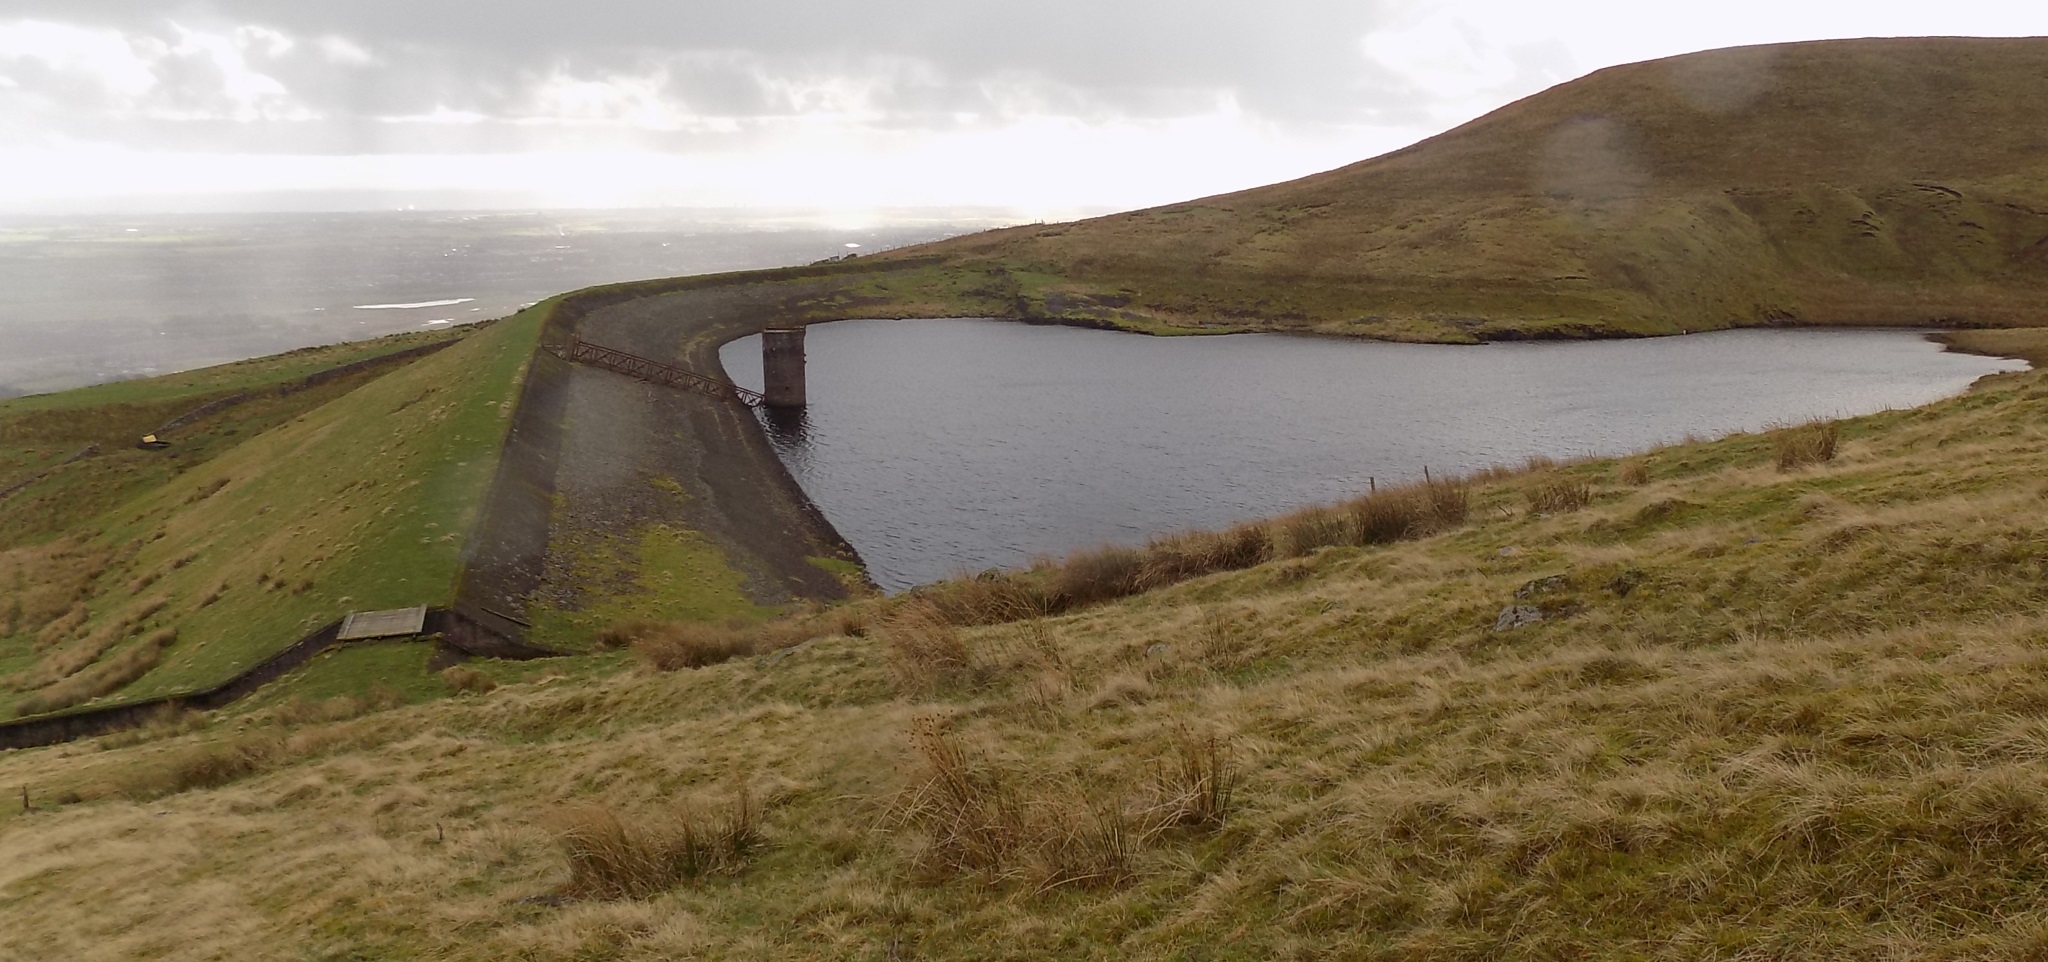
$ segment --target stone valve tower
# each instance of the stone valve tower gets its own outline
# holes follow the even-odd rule
[[[801,408],[807,404],[805,377],[805,328],[764,330],[762,343],[765,405],[778,408]]]

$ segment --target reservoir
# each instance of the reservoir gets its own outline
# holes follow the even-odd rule
[[[1920,405],[1961,392],[1980,375],[2025,368],[2022,362],[1945,352],[1919,332],[1888,330],[1748,330],[1639,340],[1438,346],[1272,335],[1167,338],[983,320],[850,320],[810,327],[808,337],[808,407],[799,419],[763,413],[778,452],[803,488],[865,559],[876,582],[891,591],[965,572],[1025,565],[1031,558],[1192,528],[1210,528],[1358,495],[1370,484],[1521,462],[1531,456],[1619,455],[1692,436],[1703,438],[1817,417],[1842,417]],[[721,360],[737,384],[761,387],[759,337],[726,344]]]

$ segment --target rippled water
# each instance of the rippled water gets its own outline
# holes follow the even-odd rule
[[[1108,542],[1140,542],[1157,533],[1220,524],[1356,495],[1369,484],[1418,477],[1423,469],[1464,471],[1539,455],[1620,454],[1691,435],[1710,436],[1817,416],[1844,416],[1917,405],[1959,392],[1980,375],[2023,367],[2019,362],[1947,353],[1914,331],[1739,331],[1634,341],[1498,344],[1475,347],[1386,344],[1272,335],[1165,338],[977,320],[843,321],[811,328],[808,337],[810,406],[801,420],[770,431],[798,481],[865,558],[876,581],[890,589]],[[760,386],[758,337],[725,346],[726,369],[742,385]]]

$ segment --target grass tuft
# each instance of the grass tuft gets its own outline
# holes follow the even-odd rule
[[[1591,503],[1592,496],[1590,484],[1584,480],[1568,476],[1555,476],[1539,481],[1525,493],[1529,512],[1533,516],[1569,513],[1581,510]]]
[[[1836,457],[1839,443],[1839,425],[1835,421],[1818,419],[1799,425],[1777,429],[1769,433],[1774,445],[1777,466],[1780,471],[1789,471],[1800,467],[1830,462]]]
[[[72,635],[91,615],[85,604],[73,604],[61,614],[47,623],[38,631],[34,644],[35,650],[39,652],[54,647]]]
[[[1092,791],[1078,777],[1012,772],[958,742],[935,717],[914,720],[910,737],[921,775],[895,806],[896,821],[916,839],[908,863],[914,875],[933,880],[978,878],[987,883],[1023,882],[1040,892],[1063,888],[1100,888],[1121,885],[1138,878],[1141,854],[1176,829],[1208,831],[1222,827],[1239,780],[1222,739],[1180,733],[1149,794],[1114,784]]]
[[[483,694],[495,690],[498,684],[491,676],[477,669],[462,665],[452,665],[440,671],[440,677],[456,692]]]
[[[1139,549],[1122,546],[1104,546],[1070,556],[1054,570],[1052,577],[1052,593],[1062,608],[1079,608],[1123,597],[1144,590],[1145,554]]]
[[[163,652],[176,642],[178,633],[176,628],[165,628],[154,632],[88,671],[79,670],[29,695],[16,704],[16,715],[25,716],[57,711],[87,702],[126,687],[160,664]],[[111,637],[116,641],[128,629],[125,623],[94,634],[94,638]],[[106,649],[94,649],[90,646],[74,650],[96,658]],[[78,661],[74,659],[56,668],[68,667]],[[90,660],[76,666],[82,670]],[[71,655],[74,649],[57,653]]]
[[[174,752],[164,762],[125,773],[120,785],[121,793],[135,800],[151,800],[194,790],[220,787],[266,770],[285,753],[285,743],[273,735],[251,734],[214,742],[195,744]]]
[[[1172,753],[1159,778],[1159,790],[1163,803],[1155,809],[1160,815],[1160,828],[1221,829],[1233,803],[1241,779],[1227,744],[1216,734],[1197,736],[1184,729],[1176,734]]]
[[[956,627],[947,621],[940,610],[930,604],[914,604],[895,610],[877,631],[887,649],[890,667],[900,689],[908,695],[928,695],[969,684],[975,680],[976,671],[970,652]]]
[[[663,623],[642,623],[628,628],[629,646],[642,665],[654,671],[674,671],[687,668],[700,668],[751,655],[759,651],[761,639],[758,631],[743,627],[692,622],[667,622]]]
[[[687,882],[714,875],[738,873],[746,864],[760,843],[759,813],[743,781],[733,800],[718,816],[706,817],[685,806],[655,816],[632,818],[609,806],[595,805],[569,809],[554,816],[551,827],[558,847],[569,866],[570,877],[563,892],[571,897],[604,900],[645,898]]]

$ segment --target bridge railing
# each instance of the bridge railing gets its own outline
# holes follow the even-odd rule
[[[570,341],[566,358],[571,361],[590,364],[643,380],[693,391],[713,397],[758,407],[766,400],[760,393],[670,364],[617,349],[595,344],[574,336]]]

